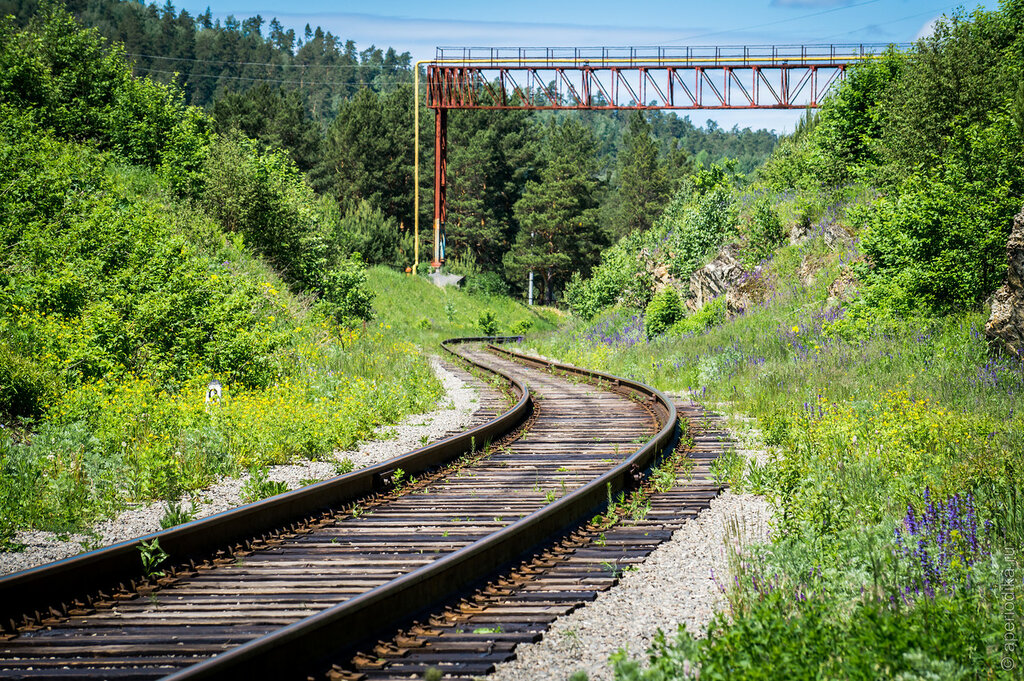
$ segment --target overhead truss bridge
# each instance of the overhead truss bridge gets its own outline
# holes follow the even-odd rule
[[[416,98],[419,103],[419,66],[426,66],[426,105],[435,110],[434,217],[434,267],[444,262],[444,226],[446,219],[447,111],[454,109],[481,110],[675,110],[800,109],[819,106],[829,92],[841,82],[852,64],[880,57],[887,49],[904,47],[878,44],[841,44],[833,45],[791,45],[687,47],[543,47],[437,48],[435,59],[416,65]],[[417,174],[418,179],[418,109],[417,105]],[[418,195],[415,224],[418,236]]]

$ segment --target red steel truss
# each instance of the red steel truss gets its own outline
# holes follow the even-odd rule
[[[856,45],[612,48],[437,48],[436,59],[426,63],[427,106],[435,110],[434,267],[444,261],[444,226],[446,221],[447,111],[451,109],[503,110],[740,109],[800,109],[819,106],[829,91],[844,79],[849,65],[880,56],[890,45]]]

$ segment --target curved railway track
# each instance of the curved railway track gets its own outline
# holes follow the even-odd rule
[[[0,678],[302,678],[359,649],[515,562],[593,514],[611,494],[640,482],[640,471],[672,443],[676,427],[675,406],[661,393],[630,381],[529,358],[491,346],[447,341],[444,346],[470,363],[505,378],[519,399],[509,411],[469,431],[376,466],[147,537],[0,579],[0,616],[6,630],[0,642]],[[139,543],[155,537],[172,557],[163,577],[141,575]]]

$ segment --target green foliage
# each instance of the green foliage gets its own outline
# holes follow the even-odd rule
[[[0,200],[7,218],[0,225],[0,231],[7,254],[0,277],[7,305],[0,316],[4,340],[0,347],[8,357],[0,388],[10,400],[9,414],[37,415],[46,399],[68,385],[122,371],[149,372],[165,380],[183,380],[197,371],[213,371],[252,386],[268,381],[279,338],[258,314],[266,309],[255,281],[244,277],[233,283],[224,267],[189,243],[152,203],[135,197],[126,186],[104,174],[105,159],[56,140],[13,115],[0,129],[0,146],[5,160],[0,179],[10,191]]]
[[[246,503],[253,503],[288,491],[288,486],[285,482],[269,480],[267,466],[254,466],[249,469],[249,474],[241,489],[241,498]]]
[[[466,280],[465,291],[470,294],[482,297],[505,296],[509,295],[509,285],[498,272],[479,272],[475,274],[468,275]]]
[[[493,310],[489,309],[485,309],[480,315],[478,319],[478,325],[481,335],[486,336],[495,336],[498,332],[498,323],[497,318]]]
[[[723,182],[725,178],[716,165],[711,172],[703,171],[674,198],[661,218],[662,234],[668,237],[662,248],[672,254],[668,269],[678,279],[688,279],[691,274],[702,266],[707,258],[735,234],[738,218],[738,209],[732,191]]]
[[[288,278],[310,288],[317,289],[330,258],[327,227],[322,212],[317,211],[313,193],[286,154],[275,151],[261,151],[255,143],[243,137],[223,137],[212,146],[206,164],[206,183],[203,195],[204,207],[229,231],[241,232],[248,243]]]
[[[62,139],[94,142],[97,147],[112,151],[127,162],[155,167],[176,157],[174,151],[185,140],[200,148],[204,145],[205,118],[194,118],[184,105],[180,90],[142,78],[134,78],[126,62],[123,45],[108,43],[96,30],[82,29],[64,9],[54,5],[44,10],[26,30],[19,32],[10,18],[0,19],[0,65],[5,75],[0,78],[0,101],[25,110],[31,109],[37,122]]]
[[[259,140],[269,147],[286,150],[297,167],[307,173],[319,160],[322,135],[317,125],[307,116],[300,91],[287,91],[283,86],[273,90],[267,83],[260,83],[243,93],[229,93],[213,102],[212,114],[219,132],[224,136],[236,131],[249,138]]]
[[[598,224],[596,208],[597,170],[593,159],[595,142],[591,132],[570,118],[561,123],[552,123],[548,131],[550,145],[544,159],[545,163],[539,182],[529,181],[514,209],[521,227],[514,246],[505,256],[505,268],[509,277],[523,279],[531,269],[538,275],[534,282],[549,302],[553,302],[556,287],[563,286],[574,270],[587,269],[593,264],[604,239]]]
[[[41,413],[44,406],[53,398],[60,383],[60,375],[56,370],[35,358],[21,354],[8,338],[4,337],[0,341],[0,401],[5,407],[5,413],[15,417],[27,417]]]
[[[1024,422],[1016,404],[1022,384],[1019,361],[988,357],[981,313],[958,317],[892,319],[849,340],[829,332],[837,310],[826,306],[830,285],[850,252],[831,252],[815,242],[783,248],[767,266],[766,277],[775,292],[773,302],[693,336],[669,336],[647,344],[642,337],[619,332],[607,314],[576,330],[532,338],[531,346],[544,355],[653,383],[659,388],[722,404],[755,417],[771,450],[764,464],[725,458],[715,468],[718,475],[768,496],[776,513],[771,543],[733,561],[731,574],[718,577],[726,585],[736,576],[743,588],[725,587],[732,610],[719,616],[705,641],[690,639],[655,646],[649,668],[622,659],[619,678],[690,678],[698,666],[704,678],[875,678],[881,669],[896,677],[1002,678],[997,640],[1004,622],[998,617],[999,561],[978,563],[974,590],[906,604],[897,595],[894,607],[887,596],[894,580],[913,571],[894,557],[893,531],[911,505],[920,510],[922,489],[929,486],[935,499],[973,492],[979,529],[985,519],[993,521],[992,542],[1015,547],[1022,528],[1020,472],[1024,467]],[[808,261],[817,262],[816,283],[808,285],[800,272]]]
[[[533,321],[529,319],[522,319],[513,323],[510,327],[510,333],[517,335],[524,335],[530,331],[533,327]]]
[[[886,176],[896,183],[907,174],[921,172],[956,146],[960,131],[976,126],[986,127],[1011,104],[1024,60],[1021,49],[1021,35],[1024,28],[1024,17],[1017,2],[1007,2],[997,11],[975,11],[968,18],[961,10],[937,22],[932,34],[907,55],[901,74],[883,93],[878,120],[881,126],[882,148],[885,160],[891,167]],[[1019,152],[1019,137],[1017,143],[1004,149],[1008,153]]]
[[[334,197],[340,205],[353,205],[363,200],[374,208],[410,227],[413,222],[413,111],[409,104],[412,100],[411,87],[396,87],[386,94],[379,94],[368,88],[361,88],[354,98],[342,104],[327,131],[322,159],[312,173],[313,185],[320,192]]]
[[[452,258],[470,259],[485,272],[500,272],[503,256],[509,249],[520,227],[514,212],[514,205],[521,197],[527,181],[537,179],[543,128],[535,123],[531,112],[520,111],[450,111],[448,120],[449,130],[446,244],[447,268]],[[469,275],[480,272],[460,272]]]
[[[412,235],[406,230],[400,230],[398,222],[372,206],[363,199],[346,211],[337,224],[336,230],[340,251],[347,254],[358,253],[368,265],[386,265],[398,269],[402,269],[412,262],[413,246]]]
[[[68,7],[84,25],[97,28],[107,39],[123,41],[127,52],[133,55],[139,71],[165,83],[180,82],[190,104],[203,107],[215,106],[220,99],[252,89],[260,90],[259,82],[268,78],[284,80],[280,92],[282,98],[296,97],[301,109],[310,111],[310,120],[321,124],[331,119],[336,101],[348,98],[367,84],[383,91],[396,84],[412,82],[411,55],[372,46],[358,52],[355,44],[316,26],[297,36],[294,29],[285,29],[276,18],[266,24],[260,15],[238,20],[229,16],[225,21],[215,20],[210,10],[197,14],[165,2],[161,5],[104,0],[68,3]],[[15,14],[23,24],[47,4],[38,0],[3,0],[0,4],[0,16]],[[260,94],[253,98],[275,122],[268,126],[272,131],[283,114],[273,110],[274,101]],[[314,72],[331,71],[331,78],[295,78],[304,69]],[[230,78],[210,77],[223,74],[217,66],[230,64]]]
[[[745,267],[752,269],[763,260],[770,258],[774,251],[786,241],[786,236],[779,213],[773,206],[769,197],[766,195],[759,198],[755,203],[751,217],[747,224],[745,248],[741,251],[741,259]],[[808,220],[805,228],[809,226],[811,220]]]
[[[688,316],[681,318],[672,325],[669,331],[674,335],[694,335],[702,333],[713,327],[724,323],[727,317],[726,300],[723,295],[708,302],[703,306]]]
[[[738,493],[742,493],[743,478],[746,467],[746,461],[743,455],[734,450],[727,450],[718,456],[709,466],[709,471],[717,484],[729,485]]]
[[[683,317],[684,309],[679,296],[675,289],[671,287],[666,287],[654,295],[645,310],[645,327],[648,338],[653,338],[662,334]]]
[[[246,139],[210,140],[207,118],[197,110],[183,107],[176,89],[133,79],[120,51],[78,27],[61,11],[48,11],[30,31],[19,33],[5,20],[0,38],[0,244],[0,421],[16,424],[20,437],[0,439],[0,542],[10,548],[15,530],[31,527],[61,532],[77,530],[136,501],[176,497],[249,467],[324,455],[370,435],[377,427],[435,403],[440,385],[415,349],[380,332],[340,328],[370,315],[371,300],[361,262],[340,256],[329,237],[335,233],[337,213],[317,201],[290,160],[279,152],[262,152]],[[245,242],[272,260],[298,291],[316,293],[327,319],[289,293],[274,269],[245,249]],[[206,405],[202,397],[214,375],[226,388],[222,401]],[[174,197],[202,198],[225,223],[214,222],[192,202]]]
[[[166,503],[164,513],[159,521],[161,528],[166,529],[190,522],[195,519],[197,512],[197,508],[194,502],[187,509],[182,502],[177,500],[171,500]]]
[[[950,162],[943,176],[913,177],[905,182],[896,196],[882,200],[868,217],[863,233],[862,247],[868,261],[857,272],[867,284],[867,303],[902,315],[915,310],[927,310],[944,313],[978,306],[1002,281],[1006,269],[1005,248],[1014,212],[1020,208],[1020,201],[998,177],[972,181],[969,173]],[[974,140],[979,146],[994,140]]]
[[[139,551],[144,573],[146,577],[162,577],[164,573],[155,569],[158,565],[169,558],[169,555],[160,547],[159,540],[155,538],[148,542],[140,542]]]
[[[565,299],[572,313],[587,320],[591,319],[602,310],[617,303],[636,308],[645,307],[650,300],[653,290],[653,280],[640,257],[640,252],[651,244],[651,236],[636,232],[624,237],[615,245],[603,252],[601,264],[593,270],[592,275],[585,279],[576,271],[565,289]]]
[[[1012,218],[1024,201],[1024,180],[1012,170],[1024,163],[1024,142],[1018,122],[1019,75],[1024,69],[1020,38],[1024,17],[1015,3],[1008,3],[995,12],[977,11],[967,17],[960,11],[938,22],[933,34],[905,53],[888,52],[881,58],[853,67],[844,85],[823,104],[817,125],[797,138],[784,143],[759,175],[775,191],[823,192],[841,200],[849,183],[869,183],[880,188],[883,196],[872,210],[853,219],[854,226],[863,227],[863,247],[868,260],[857,272],[866,285],[864,305],[888,315],[920,311],[944,314],[978,307],[1002,281],[1005,244]],[[805,228],[818,218],[809,214]]]
[[[650,134],[650,127],[643,112],[635,111],[630,114],[628,126],[623,136],[622,148],[618,155],[618,174],[617,178],[619,214],[616,229],[617,234],[625,234],[635,230],[645,231],[651,228],[669,198],[669,178],[665,167],[659,161],[657,144]]]
[[[368,321],[372,316],[373,294],[366,285],[367,278],[365,269],[358,259],[353,258],[341,261],[324,275],[322,283],[322,298],[317,307],[323,313],[343,325],[351,325],[359,321]]]
[[[337,461],[334,466],[336,475],[344,475],[354,471],[354,465],[350,458],[344,457],[341,461]]]
[[[650,302],[654,284],[650,266],[650,261],[667,263],[669,271],[677,280],[686,280],[717,249],[736,234],[739,210],[734,193],[734,164],[726,163],[701,170],[685,182],[659,218],[654,228],[646,232],[630,234],[602,254],[602,261],[587,280],[580,274],[573,276],[566,288],[566,300],[574,314],[590,320],[603,309],[616,304],[637,308],[646,307]]]
[[[990,644],[993,634],[1003,628],[996,604],[982,599],[936,599],[902,611],[870,600],[856,603],[847,617],[835,617],[836,604],[812,597],[794,610],[787,594],[771,593],[730,619],[719,614],[708,627],[708,638],[697,640],[682,626],[675,641],[669,642],[661,633],[652,645],[650,667],[644,669],[621,653],[613,658],[616,681],[657,681],[686,678],[710,679],[812,679],[829,678],[859,679],[878,678],[879,674],[896,679],[1013,679],[1013,672],[1001,669],[998,648]]]

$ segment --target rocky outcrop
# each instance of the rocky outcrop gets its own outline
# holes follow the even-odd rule
[[[834,281],[828,286],[827,297],[825,307],[830,310],[839,308],[844,304],[854,299],[857,295],[860,289],[860,282],[856,275],[850,267],[846,267]]]
[[[832,248],[843,242],[848,242],[851,238],[852,234],[849,228],[838,222],[823,219],[816,224],[798,221],[787,226],[787,231],[790,244],[799,244],[816,237],[821,237],[828,246]]]
[[[739,282],[744,273],[744,269],[736,257],[736,248],[730,245],[722,249],[715,258],[706,265],[693,273],[690,278],[690,297],[687,302],[687,306],[692,310],[696,310],[702,307],[711,300],[727,294],[732,287]]]
[[[657,293],[666,288],[671,287],[677,288],[675,279],[671,274],[667,265],[663,263],[656,263],[651,270],[651,275],[654,287],[654,292]]]
[[[764,275],[760,266],[751,271],[747,271],[738,260],[738,246],[728,245],[722,249],[714,259],[691,275],[689,284],[690,296],[686,303],[690,310],[697,310],[711,300],[725,295],[727,311],[730,315],[740,314],[752,305],[763,302],[767,293],[767,287]]]
[[[985,332],[991,347],[998,348],[1020,357],[1024,358],[1024,209],[1015,216],[1007,247],[1008,269],[1005,283],[995,294],[992,301],[991,315],[985,327]]]

